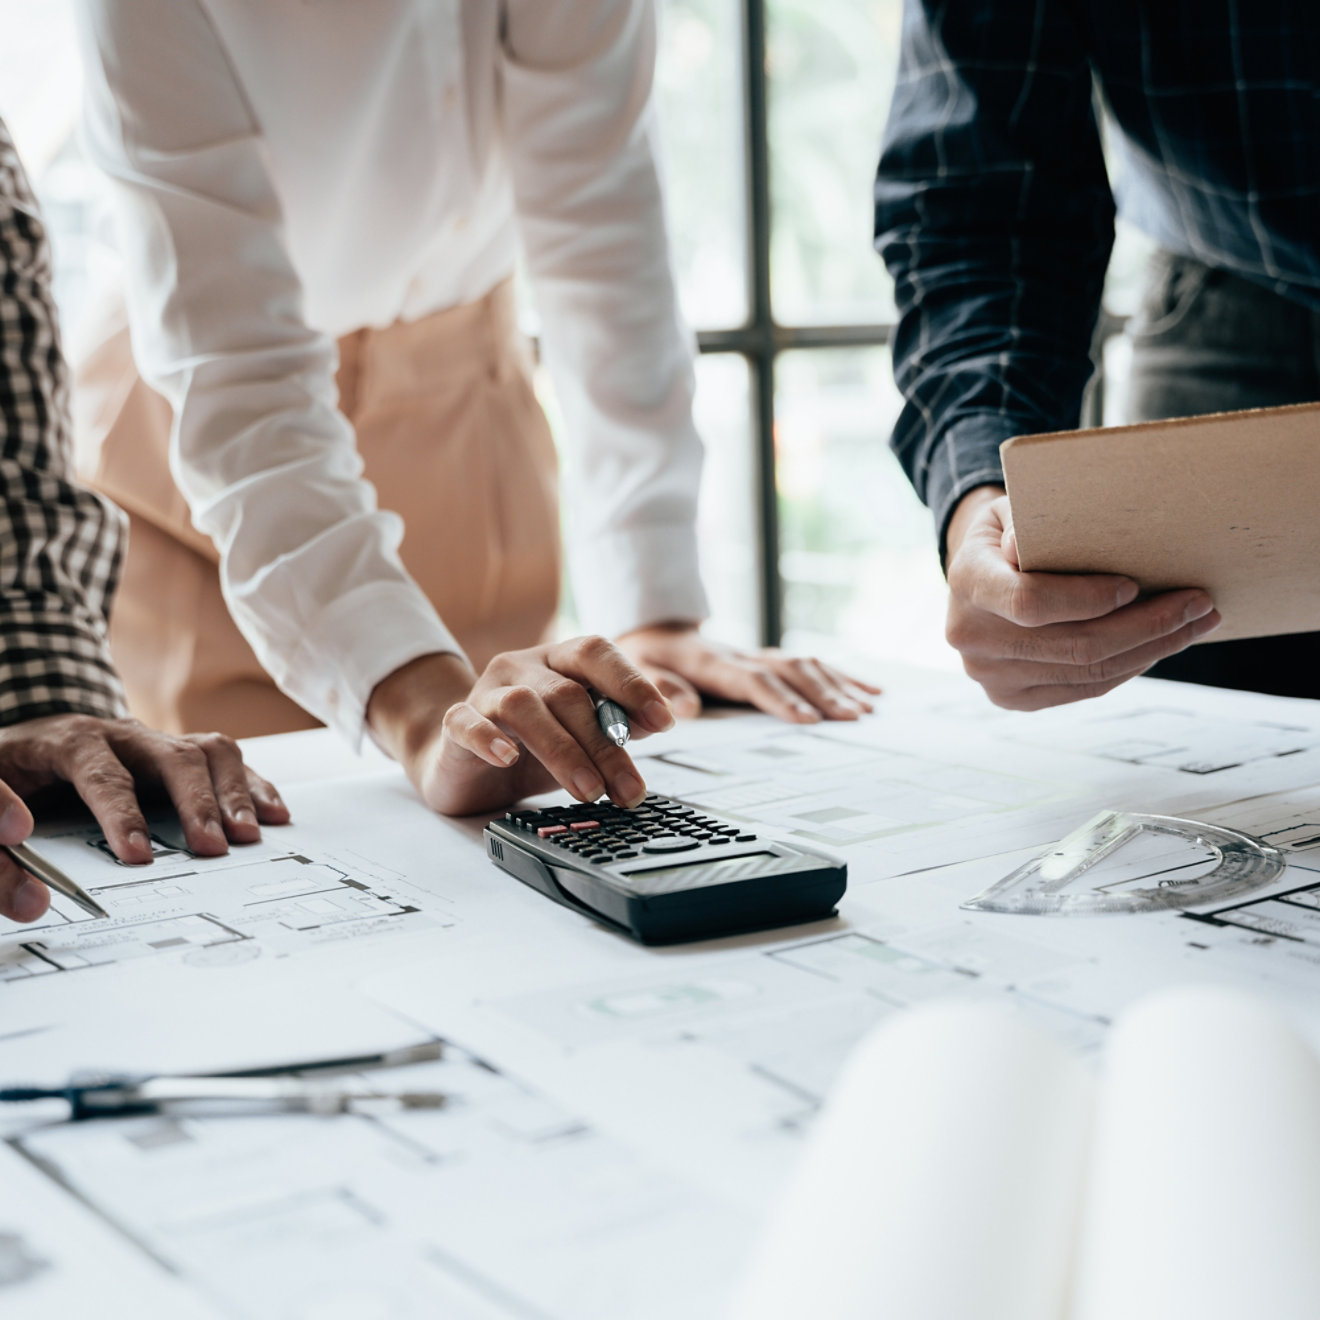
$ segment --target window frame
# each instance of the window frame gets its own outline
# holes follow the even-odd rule
[[[784,631],[784,589],[780,563],[779,509],[775,451],[775,377],[778,355],[791,350],[888,346],[895,326],[888,322],[827,325],[782,323],[775,315],[771,277],[772,197],[767,64],[767,0],[741,0],[741,64],[744,123],[745,252],[748,317],[739,327],[698,331],[697,340],[701,354],[731,353],[742,356],[749,366],[757,514],[759,587],[759,629],[763,645],[778,646]]]

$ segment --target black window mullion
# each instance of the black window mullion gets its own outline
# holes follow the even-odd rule
[[[755,439],[761,590],[761,632],[764,645],[778,645],[782,635],[782,589],[779,566],[778,502],[774,438],[774,325],[771,301],[770,250],[771,230],[765,0],[743,0],[743,62],[746,134],[747,243],[750,316],[741,350],[747,357],[752,378],[753,426]]]

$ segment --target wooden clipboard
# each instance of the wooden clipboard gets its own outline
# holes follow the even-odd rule
[[[1145,592],[1196,586],[1209,591],[1225,622],[1206,641],[1320,630],[1320,403],[1105,428],[1008,439],[1000,448],[1023,570],[1120,573],[1134,578]]]

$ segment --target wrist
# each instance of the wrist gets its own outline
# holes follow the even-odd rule
[[[950,517],[946,532],[946,563],[954,558],[969,528],[985,507],[1006,495],[1004,486],[987,485],[974,488],[962,497]]]
[[[403,763],[409,762],[440,732],[446,712],[456,703],[466,699],[478,677],[463,656],[450,653],[430,653],[409,662],[385,677],[373,689],[366,706],[366,720],[374,738],[387,753]]]

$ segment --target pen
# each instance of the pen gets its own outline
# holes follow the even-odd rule
[[[595,704],[598,722],[602,732],[618,746],[622,747],[630,740],[630,727],[626,712],[616,703],[606,698],[596,697]]]
[[[0,845],[4,852],[19,866],[54,890],[69,898],[90,914],[99,918],[106,918],[110,914],[73,880],[25,844]]]

